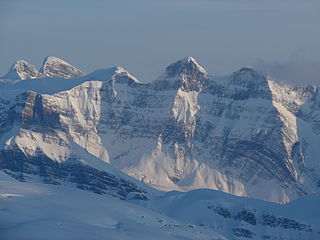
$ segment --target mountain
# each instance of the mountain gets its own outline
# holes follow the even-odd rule
[[[0,230],[2,239],[28,240],[47,239],[102,239],[106,237],[110,239],[188,239],[237,240],[250,239],[299,240],[303,239],[314,240],[319,239],[319,209],[318,204],[319,194],[315,194],[293,202],[289,204],[281,205],[265,202],[259,200],[237,197],[220,192],[207,189],[194,190],[186,193],[180,192],[175,192],[151,194],[148,201],[130,200],[125,201],[105,195],[101,195],[79,190],[68,186],[59,186],[27,182],[19,182],[0,171],[0,201],[1,207]]]
[[[35,66],[23,60],[16,61],[11,67],[7,74],[0,78],[0,82],[10,82],[14,81],[18,82],[22,80],[26,80],[44,78],[51,78],[55,77],[67,79],[74,78],[79,78],[85,75],[84,73],[70,64],[63,60],[59,58],[53,56],[49,56],[44,59],[42,66],[38,72]]]
[[[44,76],[36,69],[36,67],[29,63],[23,60],[18,60],[20,61],[16,61],[11,67],[8,73],[2,77],[2,79],[7,80],[23,80],[27,79],[40,78]]]
[[[318,145],[320,141],[319,108],[319,92],[317,86],[294,87],[279,83],[261,74],[249,67],[244,67],[228,76],[222,78],[209,75],[191,56],[169,65],[157,80],[143,84],[121,67],[99,70],[79,78],[64,79],[60,77],[27,80],[12,84],[3,83],[1,88],[0,123],[1,144],[0,163],[1,169],[15,178],[24,181],[40,181],[49,183],[66,185],[70,182],[78,187],[113,195],[113,191],[105,180],[104,172],[109,173],[110,169],[118,169],[134,178],[161,190],[178,190],[185,191],[201,188],[210,188],[240,196],[246,196],[281,203],[285,203],[320,190],[320,167],[316,157],[320,154]],[[136,184],[132,190],[138,198],[149,198],[138,182],[130,178],[128,182]],[[122,198],[131,197],[130,190]],[[125,178],[124,174],[113,180]],[[81,172],[81,178],[77,177],[77,172]]]
[[[49,57],[46,57],[40,69],[40,71],[44,76],[49,77],[54,77],[73,78],[78,78],[84,75],[84,73],[70,64],[63,60],[59,58],[51,56],[47,56]]]

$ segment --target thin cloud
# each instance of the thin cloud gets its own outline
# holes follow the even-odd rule
[[[320,82],[320,62],[313,62],[305,60],[293,60],[285,62],[269,62],[259,59],[253,65],[256,69],[280,81],[284,81],[285,82],[299,85],[304,84],[316,84]]]

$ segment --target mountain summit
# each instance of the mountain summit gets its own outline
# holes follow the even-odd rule
[[[47,57],[46,57],[40,70],[40,71],[44,76],[49,77],[54,77],[73,78],[78,78],[84,75],[84,73],[78,69],[67,62],[59,58],[53,56],[49,56]]]
[[[208,74],[205,69],[198,64],[194,58],[189,56],[179,60],[169,65],[165,70],[165,74],[156,81],[156,89],[177,89],[181,87],[185,92],[194,91],[200,91],[206,79],[208,79]]]
[[[26,61],[22,60],[18,60],[12,65],[9,71],[6,75],[2,77],[2,79],[11,80],[21,80],[37,78],[43,77],[43,75],[37,70],[35,66],[31,64]]]
[[[182,74],[190,75],[201,74],[207,74],[206,70],[198,64],[196,60],[192,57],[189,56],[169,65],[166,69],[166,74],[170,77],[174,77],[178,76]]]

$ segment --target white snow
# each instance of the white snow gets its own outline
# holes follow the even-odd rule
[[[154,210],[132,203],[67,187],[37,184],[21,183],[12,181],[2,180],[0,183],[0,231],[1,239],[6,240],[13,239],[17,240],[70,239],[117,239],[121,240],[132,239],[153,239],[158,240],[168,239],[172,240],[191,239],[200,240],[213,239],[227,239],[211,230],[200,226],[190,228],[187,223],[173,219]]]
[[[318,239],[320,227],[320,209],[318,205],[319,194],[313,195],[286,205],[280,205],[247,198],[242,198],[216,191],[206,189],[191,191],[186,193],[176,192],[170,192],[155,196],[146,202],[125,201],[68,187],[31,183],[23,183],[15,181],[0,170],[0,234],[2,240],[73,239],[106,239],[142,239],[211,240],[244,239],[234,236],[234,229],[240,228],[246,229],[254,234],[254,239],[265,239],[268,235],[271,239],[296,240]],[[287,228],[279,226],[272,227],[263,225],[262,220],[265,214],[278,218],[285,218],[293,220],[299,224],[304,224],[305,230],[294,229],[294,225],[290,222]],[[237,219],[237,214],[244,210],[253,213],[256,225]],[[229,212],[230,216],[224,217],[215,211],[217,208]]]

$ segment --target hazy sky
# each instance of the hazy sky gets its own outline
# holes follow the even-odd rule
[[[98,68],[107,68],[120,64],[143,81],[149,81],[161,74],[165,66],[180,58],[191,55],[211,74],[225,74],[236,70],[242,66],[253,65],[272,71],[280,67],[297,61],[301,63],[312,62],[311,66],[319,69],[320,51],[320,0],[314,0],[126,0],[0,0],[0,75],[4,75],[15,60],[24,59],[39,67],[45,55],[59,56],[87,73]]]

